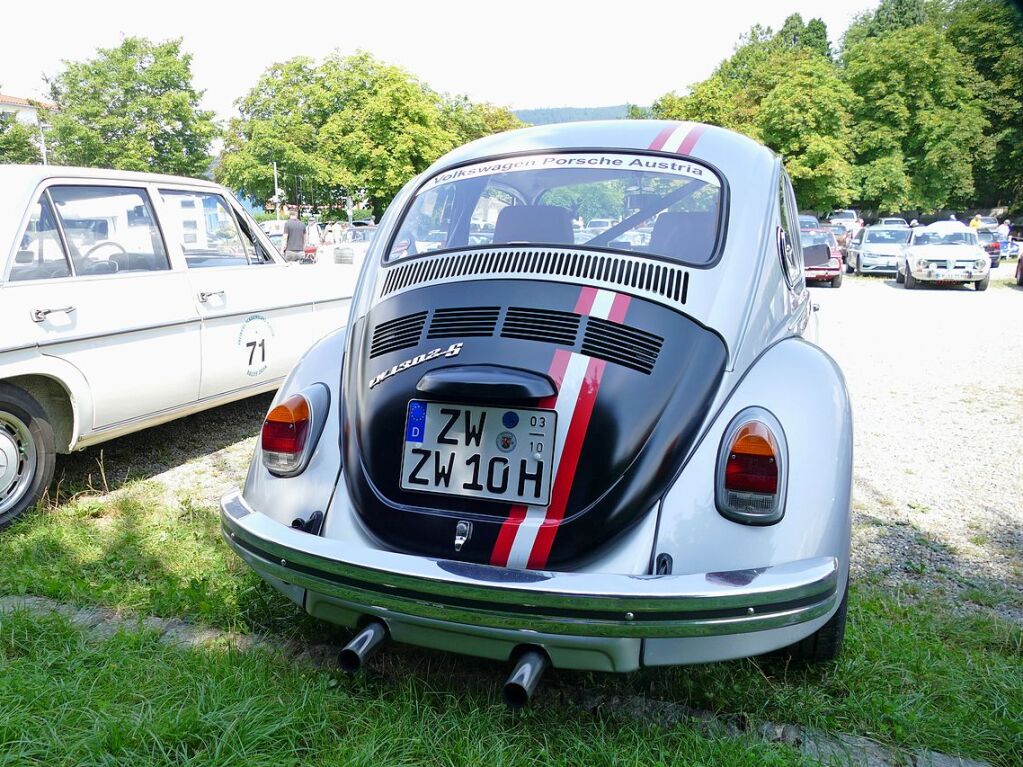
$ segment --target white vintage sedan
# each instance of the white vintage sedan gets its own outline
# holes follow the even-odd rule
[[[976,232],[964,224],[953,221],[943,221],[914,229],[898,262],[896,281],[909,290],[928,283],[966,285],[971,283],[976,291],[986,291],[990,282],[990,258],[981,246]]]
[[[49,166],[0,166],[0,528],[37,501],[53,476],[55,453],[69,452],[190,413],[275,388],[310,344],[345,323],[354,284],[354,269],[337,271],[329,281],[319,272],[285,262],[263,232],[226,189],[205,181],[160,175]]]
[[[526,703],[545,666],[608,671],[729,659],[780,650],[802,661],[830,661],[843,643],[849,570],[852,419],[846,387],[835,361],[803,337],[814,310],[805,284],[796,199],[780,158],[748,137],[693,123],[624,120],[532,128],[481,139],[446,155],[402,190],[390,205],[365,259],[348,329],[326,336],[297,365],[270,409],[244,488],[221,500],[225,540],[263,577],[314,616],[359,630],[340,658],[353,671],[384,639],[508,661],[513,668],[503,694],[512,707]],[[597,205],[608,224],[581,234],[572,225],[582,207]],[[490,242],[477,241],[472,221],[495,221]]]

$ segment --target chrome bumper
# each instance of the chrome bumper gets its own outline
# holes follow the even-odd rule
[[[250,508],[236,490],[221,500],[222,529],[226,542],[259,573],[365,609],[446,621],[450,623],[562,635],[633,638],[709,636],[745,633],[788,626],[812,620],[832,610],[838,602],[839,563],[834,557],[822,557],[755,569],[666,576],[555,572],[513,569],[389,552],[315,536],[289,528]]]

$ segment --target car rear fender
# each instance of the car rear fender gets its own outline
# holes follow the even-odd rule
[[[686,573],[755,568],[820,556],[838,557],[844,581],[848,569],[853,438],[851,406],[842,372],[824,351],[800,338],[788,338],[767,349],[748,371],[714,418],[662,502],[653,557],[669,555],[675,572]],[[783,517],[778,523],[764,526],[743,525],[725,518],[717,510],[715,500],[715,474],[723,434],[736,415],[751,406],[768,410],[780,423],[787,446],[787,489]]]
[[[329,407],[321,433],[305,471],[293,477],[276,477],[263,466],[260,443],[258,438],[242,495],[250,505],[283,524],[290,525],[297,519],[305,521],[317,511],[326,512],[339,475],[341,462],[339,445],[340,407],[340,382],[346,342],[346,327],[329,334],[313,345],[297,363],[275,396],[270,409],[289,397],[314,384],[324,384],[330,392]]]

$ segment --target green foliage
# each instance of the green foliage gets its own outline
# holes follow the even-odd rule
[[[842,81],[832,62],[815,45],[807,45],[806,27],[797,13],[792,15],[778,34],[757,26],[751,29],[731,58],[722,63],[710,78],[696,85],[686,97],[669,92],[654,103],[652,111],[658,118],[689,120],[719,125],[749,135],[782,154],[801,205],[816,210],[848,204],[854,193],[850,123],[850,112],[856,97]]]
[[[831,62],[819,55],[803,49],[776,56],[772,63],[777,68],[777,83],[763,100],[757,117],[758,131],[763,141],[782,155],[800,204],[816,211],[846,205],[854,196],[850,141],[850,109],[855,105],[855,96],[849,87],[841,81]]]
[[[995,151],[975,169],[975,179],[981,199],[993,205],[1023,198],[1023,18],[1018,9],[1003,0],[960,0],[949,12],[947,38],[959,51],[970,59],[987,86],[983,92],[982,106],[991,126],[990,133]]]
[[[273,162],[277,162],[281,187],[288,201],[335,205],[343,195],[367,198],[378,215],[401,186],[445,152],[466,141],[522,126],[506,108],[470,102],[467,98],[442,96],[402,69],[361,52],[349,57],[331,56],[318,65],[306,58],[296,58],[270,67],[238,104],[240,116],[230,122],[225,138],[224,151],[216,171],[217,180],[256,199],[265,200],[273,196]]]
[[[969,202],[974,193],[973,173],[975,159],[986,151],[985,130],[988,126],[978,96],[983,84],[974,67],[934,27],[917,26],[866,39],[847,50],[846,80],[860,98],[854,113],[858,180],[863,203],[889,210],[915,209],[928,210]]]
[[[116,48],[99,50],[95,58],[78,62],[65,62],[65,68],[51,83],[51,96],[60,108],[51,117],[51,139],[56,160],[63,164],[114,168],[195,176],[206,173],[210,164],[210,145],[217,132],[212,113],[199,109],[200,93],[192,87],[191,56],[182,52],[180,39],[157,43],[141,38],[127,38]]]
[[[40,162],[40,153],[35,143],[35,129],[19,122],[13,113],[0,113],[0,164],[31,164]]]
[[[508,109],[488,103],[473,103],[465,95],[444,98],[442,105],[442,118],[445,126],[455,134],[460,144],[498,133],[525,127],[525,123]]]

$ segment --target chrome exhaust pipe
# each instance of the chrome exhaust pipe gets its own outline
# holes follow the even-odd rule
[[[348,673],[354,674],[359,671],[368,658],[382,642],[388,638],[388,631],[386,626],[382,621],[372,620],[364,626],[354,638],[340,651],[338,659],[341,669]]]
[[[541,649],[528,649],[519,656],[511,673],[503,687],[502,696],[504,703],[512,710],[518,710],[528,705],[538,685],[540,679],[550,663],[547,655]]]

